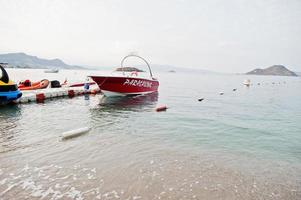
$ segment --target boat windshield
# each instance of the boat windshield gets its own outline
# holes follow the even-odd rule
[[[142,71],[123,71],[115,70],[110,73],[114,76],[119,76],[132,77],[136,78],[134,77],[141,78],[149,78],[149,74],[147,72],[140,70]]]

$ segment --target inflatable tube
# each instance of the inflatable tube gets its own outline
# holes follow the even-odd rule
[[[43,89],[48,87],[49,83],[50,82],[46,79],[43,79],[43,80],[36,82],[31,82],[28,80],[27,80],[24,82],[19,84],[18,86],[20,90],[30,90]],[[24,83],[27,82],[26,84]],[[27,85],[28,84],[30,85]]]
[[[85,127],[81,128],[65,132],[62,133],[62,138],[64,139],[68,139],[79,136],[86,133],[90,131],[90,128],[88,127]]]

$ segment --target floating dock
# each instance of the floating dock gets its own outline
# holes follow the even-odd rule
[[[52,99],[60,97],[67,97],[71,98],[75,96],[83,95],[88,94],[95,94],[100,93],[100,91],[98,87],[94,87],[87,90],[82,87],[71,87],[73,88],[67,87],[62,87],[60,88],[51,88],[36,90],[26,91],[22,91],[22,97],[15,102],[20,103],[28,103],[33,102],[42,103],[47,99]]]

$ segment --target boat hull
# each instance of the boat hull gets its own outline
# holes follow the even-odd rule
[[[0,105],[5,105],[18,99],[22,96],[22,94],[15,83],[9,79],[9,77],[6,71],[2,65],[1,64],[3,63],[0,63],[0,70],[1,74],[0,79]]]
[[[107,96],[120,96],[139,95],[152,93],[158,91],[159,83],[157,80],[153,80],[141,78],[127,77],[120,77],[100,76],[90,76],[97,84],[102,92]]]
[[[0,92],[0,105],[5,105],[18,99],[22,96],[22,93],[18,90],[14,91],[2,92]]]

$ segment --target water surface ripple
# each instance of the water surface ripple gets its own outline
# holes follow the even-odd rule
[[[0,108],[0,199],[19,199],[25,197],[29,199],[301,199],[301,78],[231,75],[208,75],[183,73],[159,73],[160,89],[158,94],[128,98],[104,98],[100,95],[86,97],[64,98],[49,100],[42,104],[24,104]],[[83,136],[65,141],[61,139],[60,133],[85,126],[91,127],[91,131]],[[79,80],[93,71],[66,71],[59,72],[58,77],[61,82],[66,76]],[[27,70],[29,76],[52,79],[54,75],[43,74],[43,70]],[[8,71],[15,80],[23,79],[24,73],[17,70]],[[162,104],[166,105],[170,108],[165,112],[154,112],[155,107]],[[248,88],[242,86],[242,81],[249,77],[254,84]],[[202,103],[197,100],[204,97]]]

